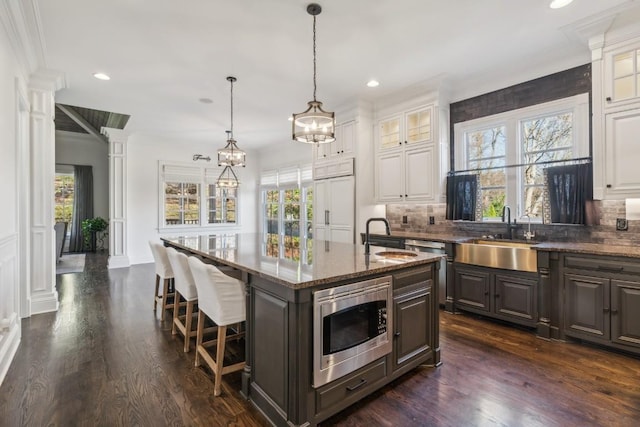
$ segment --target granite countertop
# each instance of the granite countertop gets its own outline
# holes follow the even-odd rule
[[[390,237],[397,237],[407,239],[421,240],[437,242],[448,243],[457,243],[467,241],[474,238],[467,236],[457,236],[442,234],[430,234],[428,233],[414,232],[392,231]],[[386,234],[370,233],[371,236],[375,236],[386,237]]]
[[[535,243],[532,248],[540,251],[555,252],[567,252],[585,254],[597,255],[618,256],[634,258],[640,258],[640,247],[592,243],[555,242],[543,242],[539,243]]]
[[[640,258],[640,247],[632,246],[582,242],[542,242],[518,240],[504,240],[507,242],[515,242],[530,243],[532,249],[549,252],[565,252],[596,255],[613,256],[617,256],[633,258]],[[449,243],[464,243],[480,237],[421,233],[417,232],[410,232],[392,231],[391,237],[398,237],[406,239],[424,240],[431,241]],[[385,236],[380,234],[371,234],[377,236]]]
[[[237,233],[239,234],[183,236],[160,238],[165,242],[212,260],[267,279],[294,289],[299,289],[382,273],[391,272],[409,267],[432,263],[440,260],[442,256],[437,254],[419,253],[409,261],[389,260],[378,257],[375,253],[391,250],[383,247],[371,246],[371,256],[366,260],[363,245],[350,244],[308,239],[300,241],[300,249],[295,260],[290,251],[282,247],[266,243],[264,234]]]

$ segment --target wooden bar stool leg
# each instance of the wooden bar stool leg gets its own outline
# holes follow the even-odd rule
[[[156,312],[157,307],[157,303],[159,287],[160,276],[156,274],[155,286],[154,301],[154,312]]]
[[[177,325],[176,324],[177,319],[178,319],[180,303],[179,305],[180,298],[180,294],[177,291],[175,292],[174,303],[173,317],[172,330],[172,335],[176,335],[177,331],[176,330]]]
[[[194,305],[194,301],[188,301],[187,306],[185,322],[184,345],[184,352],[189,352],[189,345],[191,333],[192,322],[192,318]]]
[[[200,359],[199,348],[202,344],[203,340],[203,336],[205,319],[205,315],[201,309],[198,313],[197,333],[196,338],[196,346],[195,365],[196,367],[200,366]]]
[[[170,279],[164,279],[162,301],[162,309],[161,320],[164,321],[165,319],[165,313],[167,309],[168,303],[168,295],[169,285]]]
[[[226,341],[226,334],[227,326],[218,326],[218,332],[217,351],[215,365],[215,373],[214,392],[214,396],[219,396],[221,393],[221,381],[223,369],[224,354]]]

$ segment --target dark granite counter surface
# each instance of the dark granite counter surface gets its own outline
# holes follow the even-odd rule
[[[441,255],[425,253],[411,253],[417,255],[409,260],[385,259],[375,254],[390,249],[371,246],[371,255],[367,260],[363,245],[341,243],[310,239],[306,240],[300,239],[299,249],[287,247],[282,243],[268,243],[264,234],[239,233],[224,235],[206,235],[166,237],[160,239],[168,244],[222,264],[262,277],[294,289],[299,289],[377,274],[395,271],[415,266],[432,263],[441,260]]]
[[[596,255],[617,256],[635,258],[640,258],[640,247],[593,243],[567,242],[544,242],[540,243],[535,243],[532,248],[539,251],[556,252],[565,252],[585,254]]]
[[[582,242],[537,242],[535,241],[527,242],[523,240],[510,240],[513,242],[530,243],[532,249],[550,252],[565,252],[595,255],[613,256],[617,256],[633,258],[640,258],[640,247],[632,246]],[[464,243],[480,237],[464,236],[458,236],[442,234],[434,234],[414,232],[408,232],[392,231],[391,237],[398,237],[406,239],[411,239],[450,243]],[[384,236],[379,234],[371,234],[375,236]],[[508,239],[504,241],[510,242]]]

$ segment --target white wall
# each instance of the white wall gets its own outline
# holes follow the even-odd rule
[[[17,210],[19,203],[18,197],[17,144],[16,140],[17,118],[17,83],[23,85],[25,80],[21,73],[18,62],[10,45],[4,27],[0,24],[0,180],[3,184],[2,209],[0,209],[0,385],[4,378],[20,341],[19,295],[20,291]]]
[[[56,134],[55,164],[83,165],[92,166],[93,174],[94,210],[94,217],[109,218],[109,209],[108,152],[108,144],[100,141],[92,135],[57,131]]]
[[[207,232],[215,233],[228,232],[256,232],[258,220],[257,214],[258,186],[259,171],[256,153],[247,152],[247,167],[234,169],[240,181],[240,198],[238,202],[238,226],[214,226],[197,229],[191,229],[186,233],[182,231],[159,231],[159,161],[186,163],[202,166],[217,167],[217,149],[223,147],[223,141],[217,146],[212,143],[188,143],[183,140],[153,137],[146,135],[131,135],[127,142],[127,172],[128,176],[127,195],[127,247],[130,264],[154,262],[148,244],[148,240],[156,240],[163,236],[171,236]],[[211,162],[192,160],[194,153],[212,157]]]
[[[259,171],[271,170],[285,167],[312,163],[313,158],[312,149],[312,144],[299,143],[292,140],[272,144],[259,150],[258,154],[259,166]]]

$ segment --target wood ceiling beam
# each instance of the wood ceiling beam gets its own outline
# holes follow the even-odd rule
[[[61,111],[62,111],[87,132],[102,142],[108,144],[108,139],[97,130],[86,120],[72,108],[66,105],[60,104],[56,104]]]

